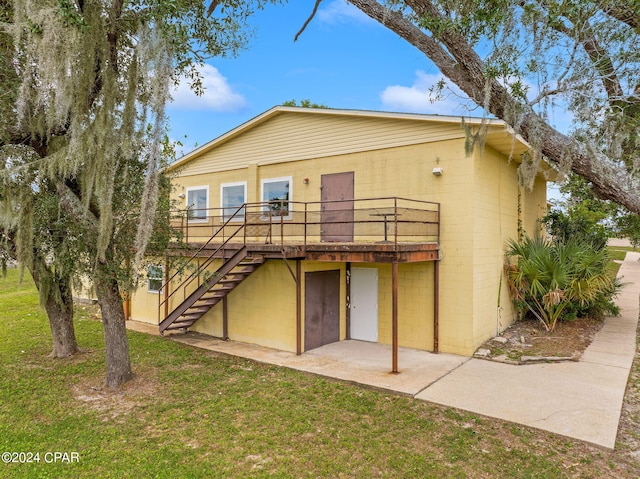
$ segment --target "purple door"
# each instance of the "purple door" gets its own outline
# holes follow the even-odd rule
[[[310,272],[305,273],[305,322],[304,347],[306,351],[340,340],[340,270],[334,270],[326,271]]]
[[[321,200],[323,201],[321,209],[321,241],[328,242],[352,242],[354,238],[354,172],[342,172],[344,173],[327,174],[321,176]]]

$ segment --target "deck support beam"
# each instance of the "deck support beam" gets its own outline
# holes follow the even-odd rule
[[[222,297],[222,313],[223,317],[222,326],[223,330],[222,333],[222,337],[225,341],[229,339],[228,332],[228,309],[227,296]]]
[[[296,332],[296,355],[302,355],[302,308],[301,271],[301,261],[297,259],[296,264]]]
[[[434,263],[434,334],[434,353],[439,353],[439,269],[440,261],[437,259]]]
[[[350,341],[351,337],[350,333],[351,329],[351,313],[350,309],[351,305],[351,263],[347,262],[345,267],[346,279],[346,330],[345,339]]]
[[[391,372],[395,374],[399,373],[398,364],[398,262],[394,261],[392,264],[392,370]]]
[[[165,254],[165,259],[164,272],[165,278],[170,278],[170,269],[169,256]],[[164,315],[161,319],[160,315],[158,318],[158,323],[160,323],[162,318],[166,318],[169,314],[169,302],[165,300],[164,305]],[[163,294],[165,299],[168,298],[170,292],[169,289],[170,284],[166,281],[164,288]],[[160,294],[159,296],[158,295],[160,301]],[[160,308],[159,311],[160,313]]]

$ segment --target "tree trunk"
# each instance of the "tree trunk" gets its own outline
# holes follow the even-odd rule
[[[36,257],[34,265],[30,270],[36,286],[41,296],[41,304],[43,303],[47,314],[52,336],[52,358],[64,358],[74,355],[79,351],[74,331],[73,318],[74,313],[72,292],[69,278],[63,275],[57,274],[41,258]]]
[[[44,305],[47,313],[52,336],[52,357],[57,358],[62,358],[72,356],[78,352],[78,348],[74,330],[73,319],[74,310],[71,289],[67,280],[59,279],[53,286],[60,289],[60,295],[63,300],[63,304],[59,304],[50,294]]]
[[[108,388],[115,389],[124,383],[132,379],[133,375],[131,368],[123,302],[120,293],[117,281],[110,276],[104,263],[99,263],[95,280],[99,306],[101,310],[104,335],[106,371],[106,383]]]

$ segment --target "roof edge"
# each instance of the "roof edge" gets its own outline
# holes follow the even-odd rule
[[[171,171],[180,167],[204,153],[273,117],[285,113],[297,113],[376,118],[452,123],[465,123],[469,125],[487,125],[497,127],[503,127],[507,133],[515,137],[515,139],[528,149],[530,146],[520,135],[516,135],[512,128],[506,124],[503,120],[474,117],[468,117],[447,115],[391,112],[368,110],[335,109],[329,108],[313,108],[277,105],[206,143],[183,156],[167,167],[165,171]]]

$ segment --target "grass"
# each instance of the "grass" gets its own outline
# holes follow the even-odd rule
[[[640,466],[632,455],[605,451],[567,438],[449,408],[326,379],[291,370],[199,350],[161,338],[130,332],[131,358],[136,377],[116,393],[103,388],[104,358],[101,324],[93,318],[91,309],[77,309],[76,333],[83,352],[72,359],[56,360],[49,358],[50,338],[46,316],[38,305],[37,295],[29,281],[19,285],[16,270],[0,280],[2,323],[0,330],[0,452],[39,453],[40,463],[0,464],[0,478],[160,478],[243,477],[358,478],[513,478],[636,477]],[[52,463],[54,452],[77,453],[78,461]]]
[[[638,252],[638,249],[631,247],[616,246],[614,247],[609,246],[608,250],[610,262],[608,268],[611,274],[615,277],[620,269],[620,264],[614,261],[623,261],[625,258],[627,252]]]

